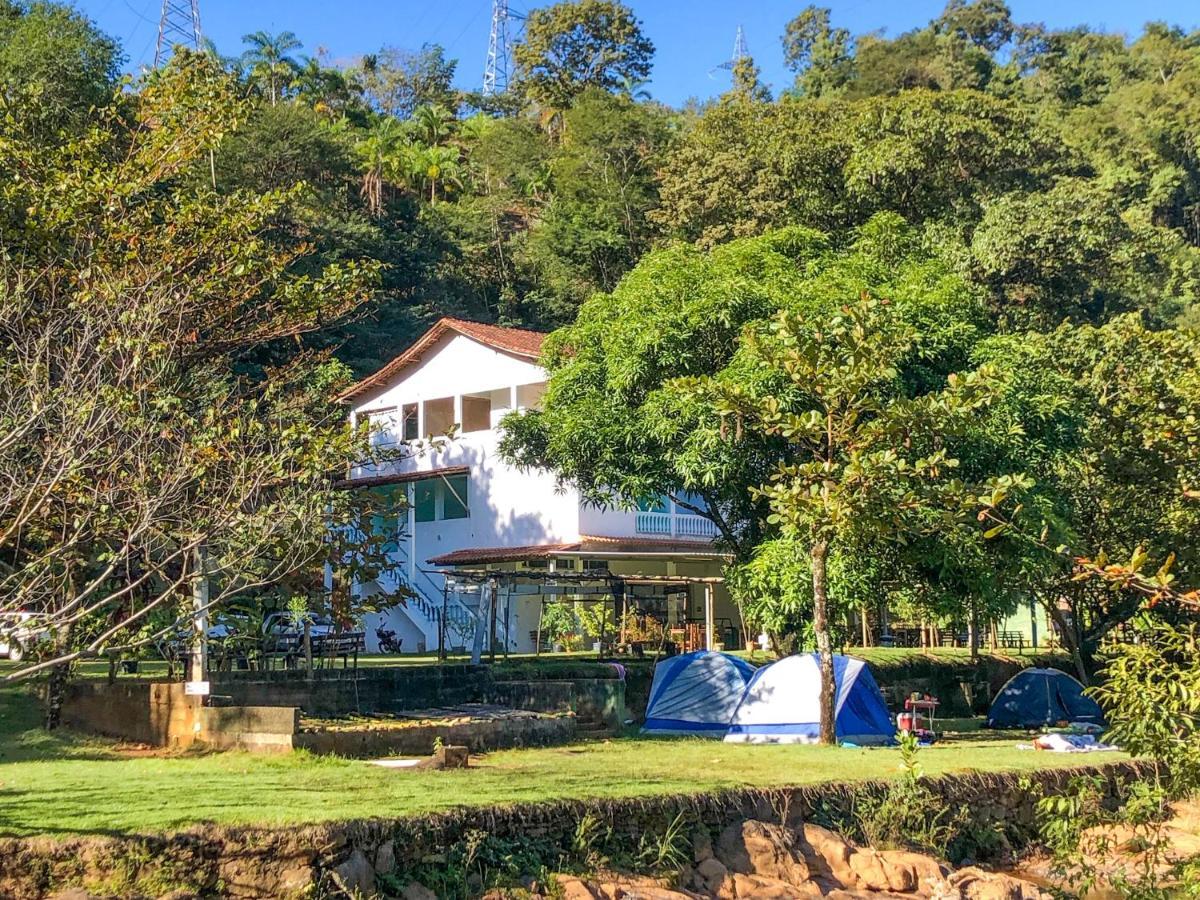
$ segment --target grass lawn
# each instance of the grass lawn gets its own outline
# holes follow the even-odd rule
[[[463,805],[489,805],[556,798],[621,797],[667,792],[692,792],[749,785],[765,786],[893,776],[899,761],[895,750],[732,745],[695,739],[649,740],[632,737],[566,747],[496,752],[476,759],[469,771],[421,772],[386,769],[363,762],[297,753],[285,756],[257,756],[240,752],[164,755],[65,734],[50,735],[37,728],[39,708],[20,688],[0,688],[0,834],[131,832],[152,832],[183,827],[201,821],[235,824],[283,825],[333,819],[412,814]],[[1053,755],[1014,748],[1024,735],[968,731],[964,722],[963,732],[921,753],[922,764],[929,774],[973,769],[990,771],[1097,763],[1123,758],[1123,754]]]

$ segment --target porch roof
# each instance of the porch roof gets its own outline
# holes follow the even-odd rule
[[[343,479],[335,482],[335,487],[341,489],[368,488],[419,481],[432,478],[466,474],[470,471],[468,466],[461,465],[395,474]]]
[[[566,556],[592,556],[606,558],[620,557],[637,558],[688,557],[711,559],[726,558],[729,554],[706,541],[686,541],[644,538],[593,536],[584,535],[576,542],[504,547],[470,548],[455,551],[430,558],[427,563],[439,566],[459,566],[540,560]]]

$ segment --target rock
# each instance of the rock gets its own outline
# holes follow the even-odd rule
[[[805,882],[799,885],[790,884],[779,880],[756,875],[734,874],[718,897],[727,898],[762,900],[819,900],[822,896],[821,889],[811,882]]]
[[[389,840],[380,845],[375,854],[374,868],[376,873],[380,875],[393,873],[396,867],[396,862],[394,848],[394,842]]]
[[[914,852],[894,850],[890,851],[879,851],[878,855],[881,859],[888,874],[889,889],[898,892],[916,892],[926,896],[931,896],[936,885],[944,882],[949,870],[937,860],[929,856]]]
[[[454,745],[446,745],[436,749],[432,755],[418,763],[417,768],[438,770],[443,769],[466,768],[469,764],[469,747]]]
[[[792,851],[792,846],[797,842],[794,831],[779,826],[752,820],[730,826],[723,831],[717,841],[716,856],[730,871],[744,875],[756,875],[794,885],[801,885],[809,880],[809,865]]]
[[[185,888],[181,888],[172,891],[160,896],[157,900],[197,900],[199,895],[194,891]]]
[[[376,895],[375,886],[375,869],[360,849],[355,849],[350,857],[336,867],[332,873],[335,883],[339,889],[352,896],[359,895],[367,897]]]
[[[595,893],[581,879],[571,876],[558,875],[554,876],[558,889],[557,895],[564,900],[599,900],[599,895]]]
[[[728,875],[727,867],[711,855],[696,865],[692,882],[699,888],[713,893],[717,892]]]
[[[92,900],[92,895],[88,893],[85,889],[78,887],[73,887],[59,891],[49,896],[46,900]]]
[[[965,900],[1040,900],[1042,893],[1036,885],[1004,874],[987,872],[971,866],[951,874],[947,880],[949,885],[958,889]]]
[[[706,829],[697,829],[693,835],[692,841],[694,862],[699,863],[705,860],[713,857],[713,851],[711,837],[709,833]]]
[[[888,869],[883,859],[877,851],[867,848],[856,848],[849,855],[849,866],[856,878],[858,888],[871,891],[888,891],[892,887]]]
[[[437,896],[432,890],[417,882],[410,882],[401,889],[400,894],[401,900],[438,900]]]
[[[804,824],[802,834],[802,839],[796,843],[797,848],[802,854],[813,876],[828,883],[831,888],[856,888],[858,883],[858,876],[850,864],[850,859],[854,849],[843,837],[829,830],[813,824]]]
[[[833,889],[824,895],[825,900],[912,900],[913,895],[886,891],[879,892],[863,889]]]

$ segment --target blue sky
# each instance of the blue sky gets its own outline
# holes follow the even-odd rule
[[[477,87],[483,74],[492,0],[200,0],[202,28],[225,55],[241,51],[240,36],[253,30],[295,31],[309,55],[323,47],[334,60],[348,60],[386,45],[414,48],[426,42],[443,44],[449,56],[459,60],[459,86]],[[628,0],[658,49],[650,91],[657,98],[676,105],[693,95],[702,98],[721,93],[728,85],[728,74],[713,68],[730,56],[738,23],[744,27],[750,51],[762,69],[765,80],[777,90],[790,84],[791,76],[782,66],[779,38],[787,21],[806,5],[807,0]],[[1192,0],[1158,0],[1138,4],[1111,0],[1009,0],[1017,21],[1040,21],[1057,28],[1083,23],[1109,31],[1137,35],[1145,21],[1161,20],[1191,28],[1200,26],[1200,7]],[[152,60],[161,0],[77,0],[77,6],[123,44],[132,70]],[[830,3],[835,24],[857,33],[881,29],[892,35],[923,24],[940,12],[945,0],[850,0]],[[510,1],[510,8],[520,10],[542,4]]]

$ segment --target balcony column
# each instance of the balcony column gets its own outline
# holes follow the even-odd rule
[[[714,588],[712,582],[704,582],[705,635],[705,646],[707,651],[712,651],[714,647]]]
[[[463,396],[460,394],[455,394],[453,398],[453,421],[458,427],[458,429],[461,433],[463,421]]]

